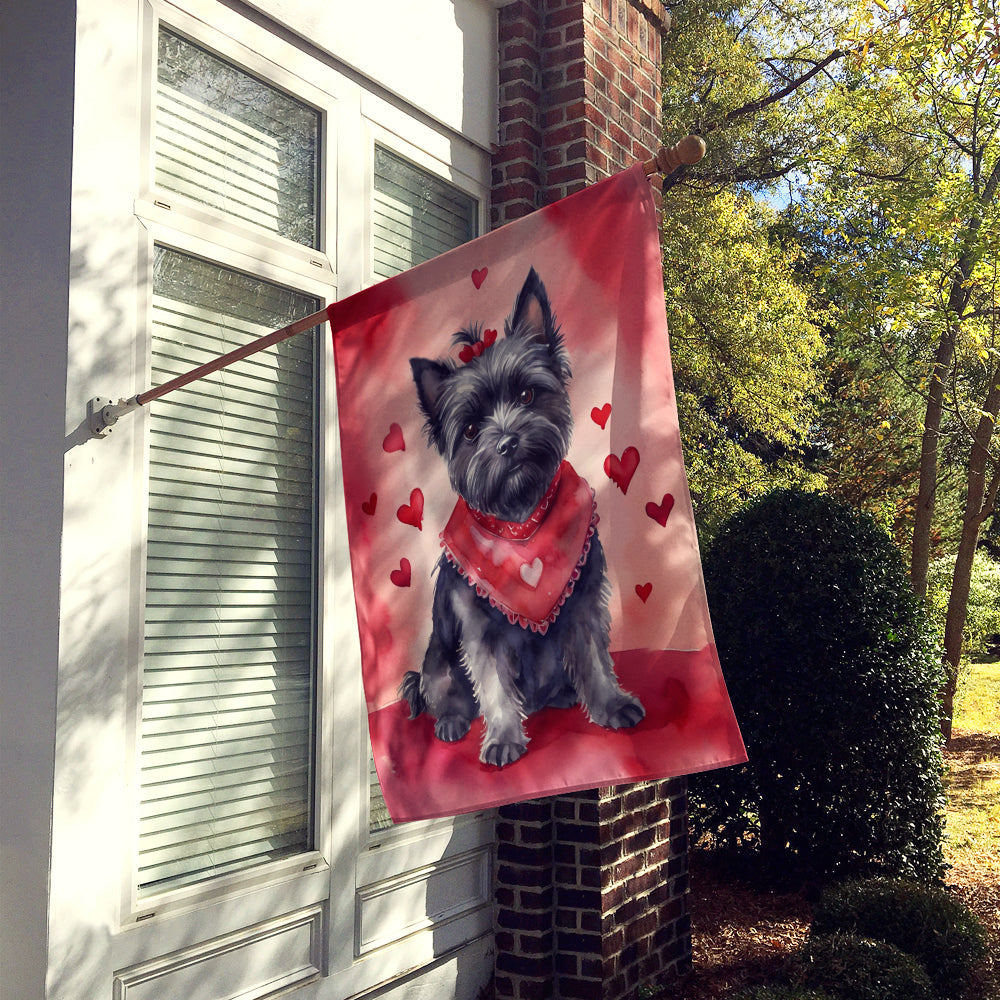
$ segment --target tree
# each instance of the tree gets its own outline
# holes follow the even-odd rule
[[[760,192],[774,187],[777,182],[792,177],[809,162],[812,144],[823,134],[823,103],[817,100],[837,63],[848,54],[838,41],[850,17],[846,5],[825,0],[789,0],[785,2],[733,0],[683,1],[670,5],[674,25],[664,45],[663,122],[667,136],[692,131],[710,140],[708,154],[695,168],[679,170],[667,180],[667,188],[682,182],[703,190],[742,189]]]
[[[664,58],[663,121],[667,135],[682,135],[691,129],[710,138],[709,153],[696,168],[679,170],[668,179],[669,194],[663,220],[667,298],[682,435],[700,529],[705,536],[741,504],[775,486],[817,481],[808,467],[809,435],[822,385],[824,347],[796,265],[796,244],[778,229],[775,209],[753,196],[794,171],[802,161],[801,132],[816,129],[811,120],[815,81],[843,54],[824,47],[832,36],[823,2],[778,5],[715,0],[708,3],[676,3]]]
[[[769,235],[774,212],[750,198],[729,193],[693,196],[676,193],[663,223],[666,291],[678,409],[690,483],[702,533],[707,536],[741,504],[773,487],[812,480],[802,465],[802,455],[815,415],[815,400],[820,384],[823,343],[807,311],[807,300],[793,272],[790,251]]]
[[[664,123],[668,136],[696,129],[710,141],[704,161],[669,177],[670,194],[709,200],[724,191],[790,201],[783,225],[800,230],[800,243],[813,265],[806,274],[781,229],[767,222],[767,238],[799,272],[798,288],[810,294],[811,319],[824,333],[830,353],[826,396],[807,432],[797,423],[794,448],[769,433],[761,442],[722,421],[725,433],[694,438],[707,448],[741,459],[755,451],[767,476],[823,476],[838,493],[892,521],[898,538],[909,523],[910,575],[917,594],[925,595],[928,559],[946,549],[957,553],[943,635],[949,676],[943,695],[943,728],[948,732],[973,557],[983,532],[990,530],[1000,478],[994,431],[1000,403],[1000,344],[997,340],[997,257],[1000,252],[1000,25],[996,0],[790,0],[786,3],[712,0],[672,4],[675,25],[665,54]],[[714,400],[695,379],[687,405],[712,426]],[[712,239],[707,209],[691,242]],[[687,345],[694,355],[709,350],[693,333]],[[739,462],[720,462],[713,470],[729,475]],[[716,368],[727,371],[731,360],[722,353]]]
[[[944,632],[948,678],[943,694],[943,730],[949,732],[972,565],[982,527],[993,515],[1000,476],[993,441],[1000,396],[1000,372],[997,333],[997,238],[1000,233],[1000,25],[994,0],[959,2],[917,0],[893,7],[878,1],[879,17],[856,25],[866,58],[858,59],[846,81],[826,95],[839,140],[824,143],[812,176],[813,192],[841,239],[840,251],[829,265],[840,285],[870,308],[851,317],[899,372],[912,373],[911,355],[922,356],[920,379],[911,385],[924,402],[909,574],[916,592],[924,595],[934,532],[943,443],[956,434],[966,457],[956,561]]]

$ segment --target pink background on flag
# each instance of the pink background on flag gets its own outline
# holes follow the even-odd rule
[[[346,508],[365,687],[376,763],[389,811],[396,820],[452,814],[545,794],[703,770],[743,761],[745,753],[714,650],[689,492],[684,471],[671,374],[655,209],[647,180],[638,166],[331,307]],[[611,647],[621,685],[639,696],[648,712],[638,727],[612,732],[588,722],[581,708],[546,709],[528,719],[529,751],[502,770],[478,760],[481,718],[459,744],[436,741],[430,717],[410,721],[396,691],[406,670],[419,670],[431,629],[432,573],[441,553],[439,536],[456,502],[442,458],[427,444],[408,359],[458,357],[451,335],[473,321],[500,332],[531,266],[544,283],[571,361],[574,432],[568,459],[595,491],[611,587]]]

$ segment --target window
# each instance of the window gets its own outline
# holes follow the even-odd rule
[[[322,325],[170,393],[136,414],[136,454],[144,495],[129,551],[136,571],[131,640],[139,670],[130,678],[135,780],[123,801],[132,822],[115,960],[123,990],[141,981],[186,996],[201,967],[230,970],[235,984],[245,972],[255,987],[320,978],[324,997],[354,996],[482,938],[490,930],[492,816],[480,815],[393,828],[371,778],[336,426],[336,384],[329,326]],[[341,298],[477,235],[490,171],[485,152],[384,97],[313,50],[210,0],[153,0],[148,17],[144,179],[134,206],[141,226],[142,342],[138,388],[155,386]]]
[[[377,144],[374,159],[373,233],[373,271],[380,278],[388,278],[462,244],[478,235],[478,207],[476,201],[466,193],[408,162]],[[391,827],[392,823],[381,792],[373,759],[369,753],[369,832],[374,833]]]
[[[375,274],[380,278],[388,278],[477,237],[477,205],[475,200],[456,187],[415,166],[381,146],[376,145],[374,163],[373,246]]]
[[[309,247],[318,247],[319,112],[193,44],[163,26],[159,29],[155,125],[155,182],[158,187],[222,211],[229,216]]]
[[[141,795],[138,880],[141,895],[167,886],[176,887],[311,848],[315,510],[314,457],[314,335],[306,333],[165,396],[151,411],[141,754]],[[317,309],[315,299],[159,246],[154,265],[152,376],[156,385]]]
[[[316,678],[317,438],[317,342],[315,331],[297,336],[157,400],[149,415],[149,477],[141,722],[137,886],[139,899],[312,849]],[[319,233],[319,112],[163,27],[159,31],[154,157],[157,190],[175,193],[217,213],[222,220],[314,247]],[[166,246],[156,245],[153,258],[151,384],[156,385],[318,309],[316,297]]]

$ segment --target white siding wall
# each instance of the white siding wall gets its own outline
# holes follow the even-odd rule
[[[72,145],[74,20],[72,6],[58,0],[40,0],[32,4],[0,4],[0,188],[4,205],[0,217],[0,599],[0,992],[15,997],[41,997],[45,975],[49,829],[52,809],[59,598],[59,541],[62,522],[64,429],[71,158]]]
[[[422,905],[415,881],[385,881],[376,852],[357,862],[366,822],[352,807],[334,817],[327,797],[322,849],[327,863],[311,873],[294,872],[212,902],[176,903],[169,917],[137,911],[127,892],[134,834],[136,675],[129,667],[140,660],[136,578],[144,488],[142,415],[125,416],[104,441],[89,438],[85,404],[92,396],[127,396],[145,387],[149,226],[168,234],[170,219],[150,207],[140,221],[136,200],[149,167],[141,148],[150,12],[175,8],[136,0],[77,0],[76,12],[59,0],[3,4],[0,28],[3,82],[2,355],[2,501],[0,795],[2,988],[20,1000],[156,1000],[270,996],[285,984],[317,974],[296,996],[335,1000],[409,968],[424,969],[401,982],[400,997],[473,997],[490,968],[488,935],[436,961],[468,938],[450,917],[431,937],[407,930],[390,961],[370,920],[397,887],[411,909]],[[337,58],[355,93],[351,142],[369,147],[377,137],[472,174],[495,132],[495,12],[487,0],[407,4],[262,1],[256,5]],[[483,921],[481,828],[440,826],[419,838],[390,845],[400,865],[436,843]],[[366,228],[361,224],[341,236],[338,295],[372,280],[369,264],[356,256]],[[355,685],[322,722],[325,728],[360,725],[360,688]],[[328,617],[328,648],[355,648],[353,607]],[[358,197],[361,163],[329,181]],[[198,11],[216,7],[222,25],[236,25],[240,16],[226,5],[197,0]],[[371,949],[362,963],[350,958],[356,939]],[[431,138],[414,143],[411,120],[419,120]],[[408,913],[413,928],[423,928],[434,913]],[[337,597],[326,593],[328,613],[338,611]],[[322,297],[329,277],[307,291]],[[325,779],[342,781],[326,761]],[[366,770],[347,777],[362,786]]]

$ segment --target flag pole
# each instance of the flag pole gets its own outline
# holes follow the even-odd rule
[[[88,401],[88,422],[94,436],[104,437],[121,416],[190,383],[310,329],[327,320],[329,307],[324,308],[203,364],[156,387],[151,388],[126,399],[120,399],[116,402],[97,396]]]
[[[278,329],[155,387],[146,390],[126,399],[120,398],[117,402],[103,397],[94,397],[87,402],[88,424],[94,437],[106,437],[121,416],[192,382],[310,329],[327,320],[329,316],[329,306]],[[682,165],[692,165],[700,161],[705,154],[706,144],[700,136],[688,135],[672,146],[659,148],[655,156],[643,163],[643,170],[647,176],[657,173],[667,175]]]

